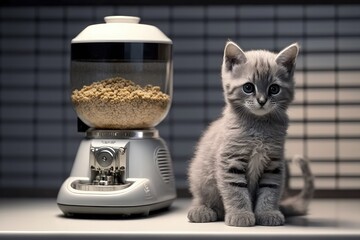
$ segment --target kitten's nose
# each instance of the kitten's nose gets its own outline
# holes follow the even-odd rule
[[[264,97],[259,97],[261,98],[257,98],[257,102],[259,103],[261,107],[265,105],[267,101],[268,100]]]

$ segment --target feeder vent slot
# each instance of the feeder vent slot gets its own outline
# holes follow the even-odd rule
[[[159,148],[156,153],[156,159],[159,170],[162,178],[165,183],[169,183],[173,181],[172,167],[171,158],[169,153],[166,149],[162,148]]]

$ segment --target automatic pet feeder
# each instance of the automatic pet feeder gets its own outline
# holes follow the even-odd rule
[[[72,92],[71,99],[79,119],[89,127],[79,147],[70,176],[63,184],[58,195],[57,202],[60,209],[66,214],[147,214],[151,211],[169,207],[176,197],[174,178],[169,150],[155,128],[166,116],[170,108],[172,96],[172,41],[157,28],[149,25],[139,24],[139,18],[123,16],[110,16],[105,18],[106,23],[93,25],[84,29],[71,43],[71,82]]]

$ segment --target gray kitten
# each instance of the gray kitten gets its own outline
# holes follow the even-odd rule
[[[294,157],[300,164],[304,174],[305,184],[301,193],[284,201],[284,205],[279,205],[285,189],[288,185],[285,180],[286,170],[286,163],[284,159],[284,144],[289,120],[286,111],[294,96],[294,82],[293,78],[296,58],[298,54],[299,48],[297,44],[292,44],[277,54],[261,50],[243,52],[241,48],[229,40],[225,47],[222,68],[222,83],[226,105],[220,118],[212,123],[202,137],[198,145],[196,152],[189,169],[189,176],[190,190],[194,198],[188,217],[191,222],[208,222],[222,220],[229,226],[252,226],[256,224],[272,226],[283,225],[285,220],[283,214],[290,215],[300,215],[305,214],[314,189],[313,184],[313,178],[307,162],[300,157]]]

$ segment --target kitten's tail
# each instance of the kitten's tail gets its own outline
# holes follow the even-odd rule
[[[311,198],[312,199],[315,188],[314,185],[314,177],[312,173],[309,165],[309,161],[300,156],[294,156],[292,161],[298,163],[301,169],[303,176],[304,184],[303,188],[300,193],[294,196],[288,197],[284,194],[285,198],[282,201],[280,205],[280,209],[282,213],[286,216],[293,216],[306,215]],[[285,185],[285,188],[288,188],[288,181]]]

